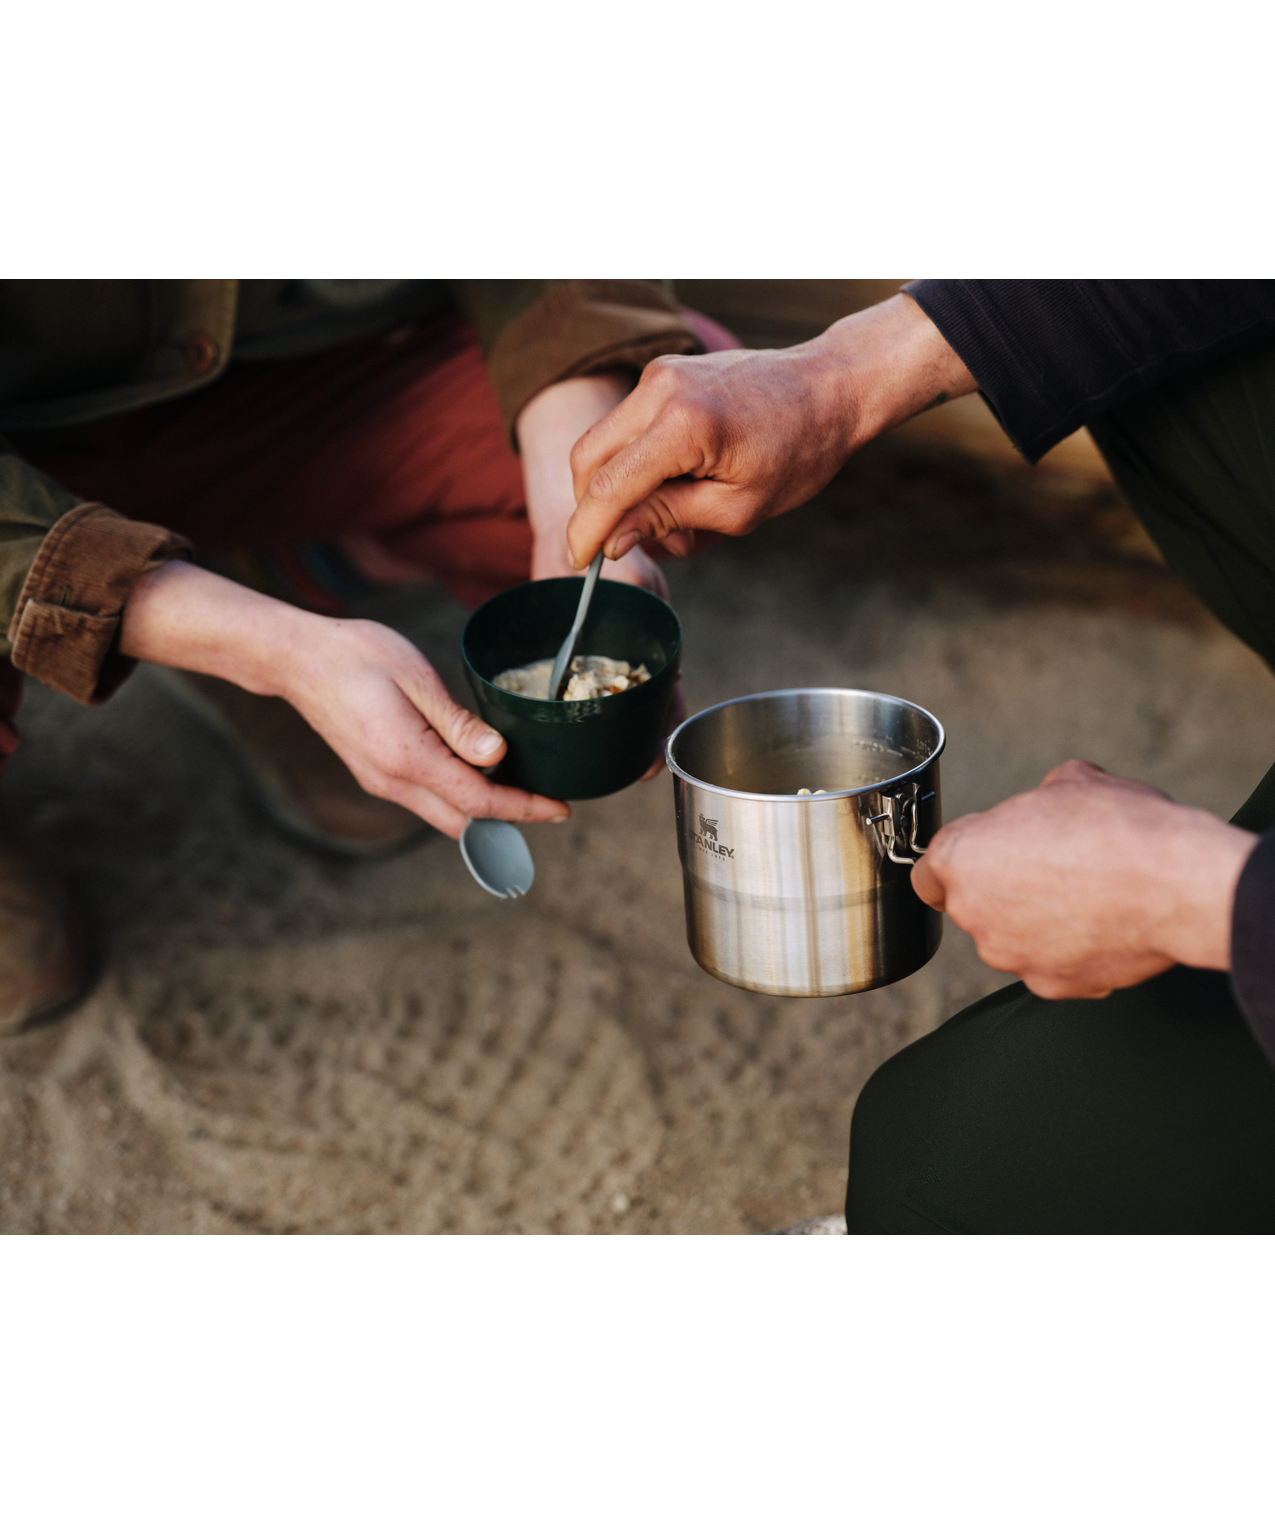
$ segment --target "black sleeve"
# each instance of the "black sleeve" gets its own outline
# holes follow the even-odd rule
[[[1275,1064],[1275,831],[1267,831],[1249,856],[1237,886],[1232,923],[1232,959],[1231,978],[1234,994],[1267,1058]]]
[[[1174,374],[1225,352],[1275,334],[1275,281],[1131,281],[919,280],[904,286],[963,360],[1015,447],[1031,462],[1098,413]]]

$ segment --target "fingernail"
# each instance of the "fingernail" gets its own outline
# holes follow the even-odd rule
[[[552,817],[551,818],[551,822],[555,824],[565,823],[571,817],[562,815],[557,815]]]
[[[607,556],[613,560],[620,558],[641,541],[641,533],[635,530],[627,533],[610,544]]]
[[[501,745],[503,739],[500,734],[489,728],[474,741],[474,751],[481,756],[489,755]]]

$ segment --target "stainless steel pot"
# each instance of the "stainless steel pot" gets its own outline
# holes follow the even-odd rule
[[[669,739],[665,753],[674,777],[679,849],[683,870],[690,952],[706,971],[735,986],[780,996],[834,996],[871,989],[908,976],[931,958],[940,941],[943,917],[923,904],[910,886],[910,868],[940,825],[939,759],[946,738],[940,723],[924,709],[896,697],[858,690],[803,687],[755,695],[716,705],[686,720]],[[797,795],[800,788],[827,794]]]

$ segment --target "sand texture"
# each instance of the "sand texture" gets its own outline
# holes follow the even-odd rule
[[[3,796],[82,901],[104,958],[96,990],[74,1015],[0,1044],[0,1229],[10,1232],[761,1232],[836,1213],[843,1199],[849,1118],[858,1089],[881,1060],[1005,978],[981,966],[968,940],[952,929],[929,967],[903,983],[845,1000],[786,1001],[733,990],[700,972],[686,950],[669,778],[576,807],[570,824],[528,831],[538,878],[525,901],[500,903],[477,890],[451,841],[438,837],[379,865],[333,862],[282,839],[264,822],[216,743],[144,668],[107,707],[88,711],[31,683]],[[947,818],[995,803],[1069,756],[1085,756],[1227,815],[1275,758],[1275,687],[1265,666],[1207,618],[1152,560],[1130,516],[1110,495],[896,447],[865,454],[816,505],[669,571],[685,632],[685,689],[691,710],[747,692],[806,683],[866,687],[903,695],[933,709],[949,730],[942,777]],[[372,607],[417,639],[459,694],[459,608],[428,587]]]

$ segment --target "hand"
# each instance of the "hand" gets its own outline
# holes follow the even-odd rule
[[[1011,798],[987,812],[965,816],[940,829],[911,878],[918,895],[974,937],[981,959],[992,967],[1020,975],[1029,990],[1046,999],[1102,997],[1114,989],[1140,982],[1177,963],[1224,970],[1230,967],[1230,926],[1236,883],[1257,838],[1201,810],[1176,804],[1160,791],[1133,780],[1113,776],[1089,762],[1071,761],[1050,772],[1036,790]]]
[[[578,505],[567,528],[573,565],[583,568],[603,545],[608,559],[620,559],[642,540],[662,540],[676,552],[685,552],[689,534],[699,527],[737,536],[813,497],[861,444],[923,409],[976,388],[967,368],[911,298],[901,295],[839,322],[814,341],[779,351],[726,351],[693,358],[660,357],[648,364],[636,389],[578,440],[570,456]]]
[[[504,738],[452,699],[432,666],[404,637],[379,623],[323,617],[292,607],[191,565],[177,561],[139,577],[125,607],[120,646],[125,655],[225,678],[255,693],[285,697],[339,755],[366,791],[405,807],[455,839],[469,817],[495,817],[518,822],[565,820],[571,812],[565,803],[492,783],[476,769],[496,764],[505,752]]]

